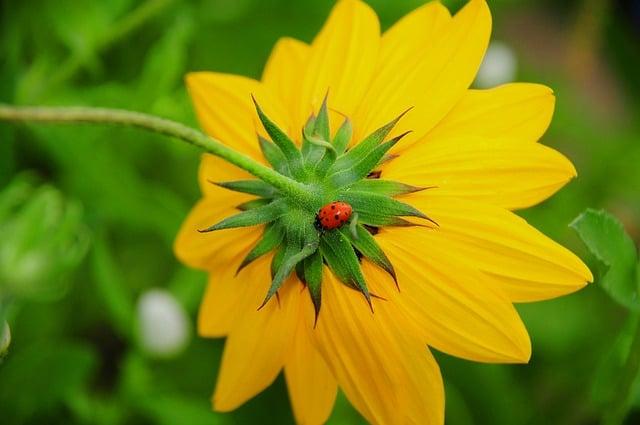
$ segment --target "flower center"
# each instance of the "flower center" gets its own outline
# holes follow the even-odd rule
[[[273,297],[290,274],[295,272],[302,283],[307,287],[316,312],[316,321],[320,311],[323,268],[327,266],[342,283],[362,293],[371,306],[371,297],[359,262],[363,256],[387,272],[396,280],[394,267],[373,237],[379,228],[385,226],[407,226],[415,224],[404,217],[416,217],[435,223],[415,208],[396,199],[396,196],[423,189],[398,182],[381,179],[380,166],[395,157],[387,152],[406,134],[385,140],[404,113],[351,147],[352,125],[346,117],[332,138],[326,97],[318,113],[310,117],[302,131],[302,142],[300,148],[265,114],[254,99],[258,115],[270,139],[259,137],[260,146],[264,156],[273,169],[306,185],[313,201],[303,202],[291,195],[284,194],[262,180],[247,180],[215,183],[228,189],[254,195],[258,198],[237,206],[241,212],[201,231],[206,232],[245,226],[264,225],[262,238],[248,253],[240,265],[238,271],[256,259],[270,252],[275,252],[272,262],[272,282],[261,307]]]

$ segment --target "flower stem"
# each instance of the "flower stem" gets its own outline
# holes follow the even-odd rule
[[[302,205],[313,205],[314,198],[306,185],[287,177],[243,154],[232,149],[199,131],[177,122],[142,113],[116,109],[85,107],[17,107],[0,104],[0,121],[28,121],[58,123],[88,123],[109,124],[138,127],[153,132],[171,136],[196,146],[241,168],[278,189]]]

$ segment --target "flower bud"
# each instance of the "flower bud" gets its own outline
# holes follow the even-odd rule
[[[36,186],[32,178],[25,176],[19,176],[0,195],[0,233],[2,237],[0,244],[0,292],[16,299],[34,299],[39,300],[57,298],[63,294],[66,287],[66,277],[81,261],[88,247],[88,234],[82,220],[82,210],[78,203],[65,200],[60,192],[54,187],[47,185]]]

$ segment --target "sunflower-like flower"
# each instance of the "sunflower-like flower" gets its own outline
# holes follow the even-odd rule
[[[527,363],[531,353],[530,339],[512,303],[548,299],[576,291],[593,279],[588,269],[576,256],[536,230],[511,211],[537,204],[553,194],[577,174],[565,156],[537,142],[548,126],[555,106],[552,90],[536,84],[510,84],[487,90],[469,89],[487,47],[491,26],[490,12],[484,0],[472,0],[454,16],[437,1],[418,8],[381,35],[376,14],[360,0],[339,0],[312,45],[284,37],[275,46],[260,81],[239,76],[207,72],[190,73],[186,80],[201,124],[210,135],[305,186],[305,196],[292,196],[209,154],[203,156],[199,178],[203,196],[184,223],[176,242],[177,256],[187,264],[211,273],[198,320],[199,333],[206,337],[227,337],[213,403],[215,410],[231,411],[270,385],[283,369],[297,423],[318,425],[328,419],[339,387],[368,422],[386,424],[443,424],[444,394],[441,373],[428,347],[478,362]]]

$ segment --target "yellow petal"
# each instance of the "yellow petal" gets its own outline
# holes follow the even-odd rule
[[[440,246],[431,244],[428,237],[429,229],[417,228],[394,228],[379,233],[376,238],[396,270],[400,290],[389,301],[398,304],[400,310],[418,324],[425,341],[434,348],[458,357],[481,362],[527,362],[531,353],[530,341],[525,328],[507,296],[479,272],[454,260],[457,255],[444,252]],[[389,288],[395,284],[385,272],[365,263],[363,268],[368,281],[382,282]]]
[[[435,231],[425,232],[424,244],[452,254],[457,262],[476,268],[486,273],[500,284],[511,300],[519,302],[543,300],[574,292],[593,280],[593,276],[581,260],[568,250],[544,235],[521,218],[514,214],[501,208],[470,201],[438,196],[435,191],[430,194],[425,192],[408,196],[404,199],[438,222],[439,226]]]
[[[491,29],[491,18],[489,10],[484,0],[472,0],[450,20],[439,5],[425,6],[430,8],[425,15],[425,28],[432,24],[435,28],[428,34],[433,38],[425,42],[424,51],[417,47],[416,57],[409,55],[403,62],[382,65],[381,77],[374,80],[362,103],[362,108],[358,111],[356,122],[360,123],[356,136],[357,140],[396,117],[410,106],[414,108],[397,124],[393,134],[399,134],[408,131],[413,131],[399,145],[407,146],[419,139],[438,123],[460,100],[471,83],[480,64],[488,43]],[[415,47],[416,41],[406,41]],[[388,70],[383,70],[389,66],[393,66]]]
[[[406,150],[397,158],[385,165],[381,177],[421,187],[438,187],[434,190],[440,195],[446,195],[488,203],[510,209],[525,208],[539,203],[552,195],[576,175],[575,169],[568,159],[553,149],[537,143],[522,144],[511,141],[491,140],[469,134],[455,139],[437,140],[427,143],[417,143]]]
[[[238,240],[228,245],[228,249],[216,257],[215,265],[209,276],[208,284],[200,306],[198,317],[198,332],[200,336],[213,338],[226,336],[236,324],[255,311],[258,305],[251,296],[254,290],[250,287],[258,282],[269,282],[271,255],[258,259],[237,274],[236,270],[249,249],[246,242],[242,240]]]
[[[319,349],[348,399],[371,424],[443,424],[444,393],[438,366],[422,341],[418,338],[415,326],[404,319],[393,303],[378,300],[374,301],[375,314],[371,313],[361,294],[350,289],[338,282],[330,272],[326,270],[323,285],[323,302],[317,327],[312,334]]]
[[[337,383],[324,360],[312,343],[310,332],[314,332],[300,320],[292,346],[286,361],[284,370],[290,399],[297,425],[320,425],[326,422],[332,411],[337,392]]]
[[[235,166],[218,157],[206,153],[202,155],[198,173],[198,180],[201,191],[205,197],[213,197],[211,198],[225,197],[232,193],[236,198],[234,206],[254,198],[249,195],[230,191],[214,184],[217,182],[221,182],[238,180],[257,179],[246,171]]]
[[[379,49],[379,23],[374,11],[360,0],[340,0],[333,9],[326,23],[312,44],[301,95],[298,116],[305,118],[318,109],[327,91],[329,92],[329,107],[343,114],[351,115],[362,98],[374,73]]]
[[[193,208],[179,230],[174,246],[174,251],[178,259],[190,267],[213,271],[219,264],[224,264],[224,260],[218,260],[217,255],[226,258],[231,255],[235,256],[240,252],[246,252],[262,233],[262,227],[253,227],[229,229],[205,233],[197,232],[207,228],[223,219],[239,212],[235,207],[242,198],[238,198],[237,194],[229,191],[216,197],[202,198]]]
[[[292,38],[284,37],[279,40],[274,47],[265,68],[262,79],[263,83],[269,87],[272,91],[278,95],[283,105],[287,105],[294,133],[291,135],[297,138],[295,133],[295,129],[300,130],[304,124],[304,120],[308,117],[299,116],[298,112],[294,106],[298,104],[300,100],[299,98],[310,52],[310,46],[305,43]]]
[[[462,99],[447,115],[421,142],[444,139],[465,137],[471,135],[488,139],[509,140],[524,142],[534,142],[539,140],[549,126],[553,114],[555,103],[555,98],[551,89],[543,85],[523,83],[513,83],[486,90],[470,90],[466,92]]]
[[[209,135],[219,140],[227,145],[256,159],[264,161],[258,145],[257,133],[266,135],[260,123],[251,98],[253,94],[265,113],[285,131],[290,131],[290,124],[286,110],[275,95],[258,81],[248,78],[234,75],[209,72],[195,72],[187,75],[186,79],[188,89],[193,101],[200,124]]]
[[[239,282],[248,288],[243,298],[255,307],[247,310],[243,316],[232,328],[226,341],[220,370],[213,399],[214,409],[218,411],[231,411],[263,390],[273,382],[284,365],[286,356],[291,346],[299,315],[300,283],[294,278],[288,279],[279,292],[279,303],[275,296],[262,310],[257,310],[265,296],[270,283],[267,275],[262,280]]]

